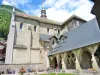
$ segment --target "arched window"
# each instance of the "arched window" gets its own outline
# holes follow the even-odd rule
[[[49,33],[49,28],[47,28],[47,33]]]
[[[60,34],[60,30],[58,28],[58,34]]]
[[[55,43],[53,39],[52,44],[53,46]]]
[[[36,32],[36,26],[34,26],[34,32]]]
[[[24,28],[23,27],[23,23],[20,23],[20,29]]]

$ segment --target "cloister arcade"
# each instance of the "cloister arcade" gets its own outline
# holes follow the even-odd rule
[[[49,56],[50,60],[50,67],[52,67],[56,69],[58,67],[60,68],[58,69],[68,70],[66,69],[76,70],[74,69],[79,70],[84,70],[89,69],[98,70],[100,67],[100,45],[99,44],[96,44],[88,46],[81,48],[77,49],[68,51],[62,53],[56,54]]]
[[[94,55],[95,55],[96,60],[99,67],[100,69],[100,45],[99,45],[97,50],[96,51]]]

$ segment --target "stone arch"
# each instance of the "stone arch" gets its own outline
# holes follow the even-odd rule
[[[83,69],[87,69],[92,68],[92,63],[91,59],[92,59],[91,51],[86,48],[83,48],[80,56],[81,56],[80,63],[81,68]]]
[[[54,57],[50,56],[49,57],[49,63],[51,68],[53,68],[53,59],[52,58]]]
[[[76,59],[74,53],[72,51],[68,51],[70,52],[67,52],[66,57],[66,62],[67,60],[66,64],[66,68],[69,69],[75,69],[76,68],[75,61]]]
[[[57,69],[55,68],[58,66],[57,63],[57,59],[54,55],[53,62],[53,68]]]
[[[89,52],[90,54],[91,52],[92,51],[87,48],[81,48],[81,51],[79,53],[79,61],[83,60],[82,59],[82,54],[84,51],[84,50]]]
[[[95,57],[98,65],[100,69],[100,45],[99,45],[95,53],[94,54]]]

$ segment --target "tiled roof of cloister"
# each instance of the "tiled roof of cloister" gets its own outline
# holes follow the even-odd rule
[[[51,51],[50,50],[49,55],[50,55],[58,53],[65,52],[71,50],[72,50],[86,46],[100,42],[100,30],[98,24],[96,20],[96,18],[93,19],[87,22],[82,25],[81,25],[76,28],[70,30],[63,35],[67,36],[66,40],[62,42],[57,44],[55,48]]]

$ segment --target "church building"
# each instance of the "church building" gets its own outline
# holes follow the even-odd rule
[[[46,15],[46,9],[44,8],[42,8],[40,17],[34,16],[21,12],[15,11],[15,7],[13,7],[12,15],[11,19],[9,32],[7,42],[6,54],[5,59],[5,64],[36,64],[43,68],[47,68],[51,67],[55,69],[58,67],[60,70],[64,71],[69,70],[71,69],[80,71],[86,69],[88,69],[99,70],[100,66],[100,30],[98,22],[96,18],[93,19],[89,21],[87,21],[78,16],[74,14],[62,23],[48,19]],[[3,61],[2,63],[4,63]]]

